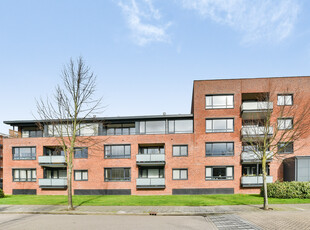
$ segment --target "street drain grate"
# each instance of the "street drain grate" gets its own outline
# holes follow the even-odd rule
[[[255,230],[260,230],[262,229],[250,223],[235,215],[210,215],[212,216],[208,216],[208,217],[216,226],[219,230],[232,230],[236,229]]]

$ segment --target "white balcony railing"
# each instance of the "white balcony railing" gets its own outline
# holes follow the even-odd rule
[[[263,177],[261,176],[242,176],[241,179],[241,184],[247,186],[247,185],[249,186],[254,185],[252,186],[259,185],[261,186],[263,183]],[[273,176],[266,176],[267,183],[272,183],[273,181]]]
[[[243,151],[241,155],[241,160],[244,161],[248,162],[251,161],[261,161],[262,158],[262,154],[264,153],[257,151],[259,152],[254,153],[253,151]],[[273,153],[269,151],[266,152],[267,159],[268,161],[272,160]]]
[[[136,181],[136,186],[139,187],[164,187],[165,185],[165,178],[137,178]]]
[[[39,156],[38,159],[39,164],[65,164],[66,162],[65,156]]]
[[[67,185],[67,178],[60,178],[58,179],[39,179],[39,186],[42,187],[50,188],[57,187],[66,187]]]
[[[273,103],[271,102],[243,102],[241,106],[241,110],[242,112],[253,111],[261,111],[272,110],[273,108]]]
[[[136,156],[136,162],[143,162],[147,163],[160,162],[165,162],[165,155],[163,154],[139,154],[137,155]]]
[[[268,127],[268,129],[267,129],[263,126],[247,125],[242,127],[242,131],[241,132],[242,136],[264,136],[264,135],[266,131],[268,135],[272,135],[273,133],[273,127]]]

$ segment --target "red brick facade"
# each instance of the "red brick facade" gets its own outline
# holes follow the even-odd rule
[[[288,92],[294,95],[297,91],[305,98],[310,98],[310,77],[296,77],[292,78],[274,78],[195,81],[193,89],[192,109],[194,129],[194,133],[182,134],[133,135],[107,136],[92,137],[103,142],[102,147],[88,148],[88,159],[74,159],[74,169],[88,170],[88,181],[73,181],[73,189],[91,189],[95,190],[116,189],[130,189],[132,195],[152,195],[159,194],[171,195],[174,189],[193,189],[232,188],[234,193],[259,193],[259,187],[246,188],[241,186],[242,167],[241,160],[242,144],[240,135],[242,124],[241,110],[242,94],[247,93],[257,93],[268,92],[273,103],[273,115],[276,120],[278,111],[276,95]],[[43,146],[49,146],[58,145],[54,137],[40,137],[36,138],[10,138],[4,139],[4,193],[12,194],[13,189],[36,189],[36,194],[66,194],[66,189],[40,189],[38,183],[38,179],[43,178],[43,168],[38,162],[38,157],[43,155]],[[136,189],[136,178],[138,178],[138,167],[136,161],[139,144],[163,143],[165,147],[165,164],[164,168],[165,188],[161,189]],[[211,95],[224,94],[234,94],[234,108],[228,109],[205,109],[205,95]],[[226,133],[206,133],[206,118],[234,118],[234,132]],[[234,156],[226,156],[206,157],[206,151],[205,142],[218,142],[229,141],[234,143]],[[105,144],[131,144],[131,159],[104,159],[104,148]],[[104,182],[104,168],[110,167],[129,167],[131,171],[131,182]],[[206,180],[206,166],[233,166],[233,180]],[[12,148],[20,146],[36,146],[36,160],[12,160]],[[37,181],[33,182],[13,182],[12,168],[35,168]],[[307,135],[294,143],[294,148],[299,149],[289,156],[296,156],[310,155],[310,135]],[[270,174],[274,181],[283,179],[283,167],[282,160],[274,159],[270,164]],[[172,145],[188,144],[188,157],[172,157]],[[188,169],[188,180],[172,180],[172,169],[183,168]],[[294,98],[294,104],[302,104],[302,102]]]

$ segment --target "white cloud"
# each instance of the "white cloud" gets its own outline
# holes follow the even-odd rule
[[[182,6],[187,9],[196,10],[199,14],[205,18],[208,18],[218,23],[227,25],[243,33],[243,41],[247,43],[256,42],[260,40],[276,41],[280,41],[289,36],[293,29],[297,18],[300,7],[296,0],[283,0],[279,1],[271,0],[182,0]]]
[[[121,8],[127,20],[128,25],[132,33],[133,38],[135,43],[142,46],[152,42],[169,42],[171,37],[167,34],[167,30],[171,23],[161,23],[161,15],[158,9],[154,7],[152,0],[121,0],[118,4]]]

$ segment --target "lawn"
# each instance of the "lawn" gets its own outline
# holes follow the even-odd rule
[[[232,195],[190,195],[160,196],[130,196],[126,195],[118,196],[114,195],[104,196],[73,196],[74,205],[97,206],[201,206],[224,205],[240,205],[263,204],[263,198],[258,195],[240,194],[234,194]],[[8,195],[3,198],[0,198],[0,204],[21,205],[67,205],[67,197],[63,195]],[[269,204],[285,204],[310,203],[310,199],[285,199],[269,198]]]

